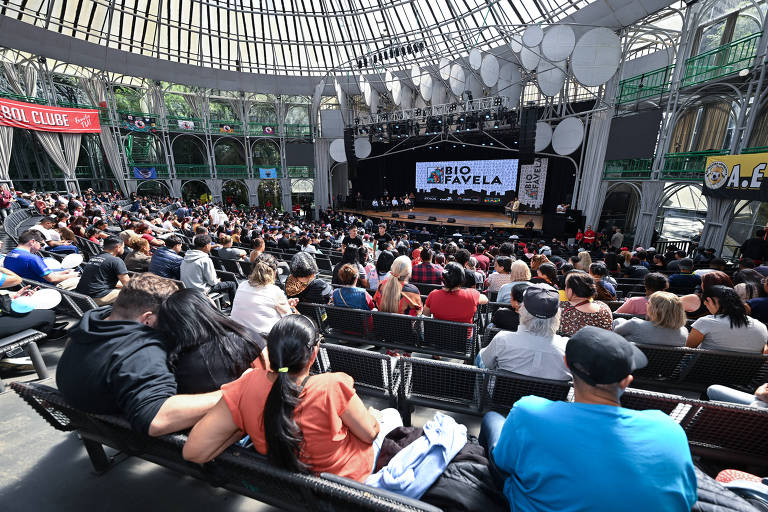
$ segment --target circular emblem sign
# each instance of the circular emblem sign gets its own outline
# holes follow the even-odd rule
[[[728,167],[723,162],[715,161],[707,167],[705,174],[705,183],[708,188],[713,189],[721,188],[726,182],[729,174]]]

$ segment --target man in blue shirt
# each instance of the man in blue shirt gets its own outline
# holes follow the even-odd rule
[[[540,397],[528,396],[518,401],[505,419],[498,413],[488,413],[483,421],[480,442],[488,448],[492,468],[498,480],[504,479],[503,489],[513,511],[566,511],[613,512],[619,510],[689,511],[697,499],[697,482],[685,433],[677,423],[660,410],[636,411],[620,407],[620,396],[632,380],[631,372],[647,365],[647,359],[639,349],[613,332],[590,326],[582,329],[571,337],[566,347],[565,361],[573,376],[575,402],[554,402]]]
[[[52,272],[46,265],[41,256],[35,253],[44,247],[45,241],[40,231],[30,229],[22,233],[19,237],[18,246],[7,254],[3,263],[4,267],[14,272],[23,278],[41,282],[48,282],[64,289],[71,290],[75,289],[79,281],[79,273],[70,270],[57,272]]]

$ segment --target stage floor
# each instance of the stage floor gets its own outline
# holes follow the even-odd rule
[[[439,208],[417,207],[411,211],[401,210],[395,211],[400,215],[396,220],[407,223],[428,224],[437,225],[446,224],[449,217],[455,218],[456,222],[450,225],[465,227],[522,228],[531,219],[534,223],[534,229],[541,230],[543,219],[541,215],[519,214],[518,223],[512,224],[509,217],[502,212],[492,211],[470,210]],[[350,209],[341,209],[341,211],[386,219],[392,218],[392,211],[361,210]],[[415,215],[415,219],[407,219],[409,213]],[[435,217],[437,221],[428,221],[429,216]]]

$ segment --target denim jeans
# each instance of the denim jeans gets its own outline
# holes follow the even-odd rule
[[[497,412],[492,411],[485,414],[482,420],[480,434],[478,440],[480,445],[486,449],[489,462],[489,469],[492,477],[497,488],[503,490],[505,481],[510,475],[496,466],[493,455],[493,451],[500,437],[506,418]]]

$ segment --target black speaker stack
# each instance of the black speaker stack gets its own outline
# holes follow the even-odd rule
[[[527,107],[522,109],[520,122],[519,145],[518,143],[520,165],[532,164],[535,157],[535,141],[537,117],[537,112],[536,108]]]
[[[428,220],[433,222],[438,220],[437,219],[435,216],[430,216],[429,215]]]
[[[450,223],[455,223],[457,219],[450,217],[448,219],[447,217],[447,222]]]
[[[399,218],[399,214],[397,213],[392,213],[391,216],[393,218]]]
[[[408,219],[411,219],[412,220],[416,218],[414,214],[408,214]]]
[[[352,178],[356,177],[357,163],[357,158],[355,152],[354,141],[355,143],[354,129],[350,127],[344,129],[344,142],[345,152],[347,160],[348,176]]]

